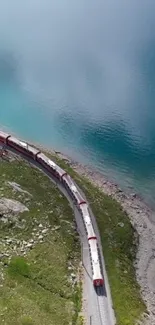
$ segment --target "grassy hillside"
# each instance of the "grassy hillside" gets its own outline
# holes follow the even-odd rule
[[[56,155],[51,155],[47,154],[63,168],[67,170],[84,192],[96,217],[101,237],[103,247],[103,251],[109,280],[117,323],[117,325],[135,325],[136,321],[146,309],[140,295],[140,288],[136,281],[135,271],[133,264],[136,253],[136,245],[137,245],[134,234],[134,230],[125,212],[123,212],[121,206],[114,200],[106,195],[89,181],[87,178],[80,177],[69,165],[66,161],[61,159]]]
[[[66,199],[61,195],[56,186],[51,183],[49,179],[38,170],[30,167],[29,164],[19,159],[9,162],[0,160],[0,324],[11,325],[60,325],[79,324],[78,317],[78,312],[80,311],[81,291],[78,277],[78,273],[80,258],[79,254],[80,250],[79,241],[76,233],[73,215]]]

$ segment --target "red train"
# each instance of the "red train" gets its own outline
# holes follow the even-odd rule
[[[77,186],[69,175],[60,167],[58,165],[37,149],[30,145],[25,142],[21,141],[14,137],[1,131],[0,132],[0,144],[5,145],[24,155],[26,157],[36,161],[44,168],[54,177],[60,181],[64,186],[68,192],[72,199],[77,205],[82,216],[87,236],[88,240],[90,256],[91,260],[92,270],[93,283],[95,287],[98,286],[102,286],[104,282],[101,270],[101,263],[99,255],[99,251],[96,237],[92,223],[91,218],[86,200],[83,197],[77,187]]]

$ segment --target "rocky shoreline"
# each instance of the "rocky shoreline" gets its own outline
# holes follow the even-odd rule
[[[120,203],[123,209],[127,214],[132,224],[138,235],[138,248],[135,263],[136,277],[141,289],[141,294],[145,303],[147,307],[148,313],[144,315],[143,324],[148,325],[155,325],[155,214],[143,201],[139,196],[135,193],[128,194],[121,190],[118,185],[106,179],[103,174],[102,174],[91,167],[83,165],[75,161],[59,152],[55,152],[60,158],[65,159],[74,170],[81,175],[86,176],[92,183],[97,185],[104,193],[113,198]]]

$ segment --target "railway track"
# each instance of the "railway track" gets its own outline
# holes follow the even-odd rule
[[[108,324],[107,310],[105,308],[104,290],[103,287],[100,287],[96,288],[97,301],[98,307],[98,312],[100,321],[100,325]],[[94,323],[90,324],[93,325],[93,324]]]

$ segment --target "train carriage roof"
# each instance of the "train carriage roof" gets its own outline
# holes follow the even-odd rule
[[[32,146],[28,145],[28,150],[34,154],[36,154],[40,152],[39,149],[36,148]]]
[[[9,135],[10,136],[11,135],[2,131],[0,131],[0,136],[6,139]]]
[[[44,153],[40,153],[39,155],[38,153],[38,158],[40,157],[41,159],[45,161],[46,165],[47,164],[58,172],[60,176],[64,175],[65,173],[66,172],[53,161],[47,157]]]
[[[48,159],[48,163],[51,167],[56,168],[57,166],[52,160]]]
[[[38,156],[38,158],[41,158],[44,162],[45,160],[45,164],[46,163],[51,167],[55,168],[56,166],[56,164],[43,153],[39,153]]]
[[[97,244],[97,240],[93,239],[89,241],[90,251],[92,263],[93,273],[93,280],[98,279],[103,280],[103,276],[102,276],[100,263],[98,249]]]
[[[95,236],[94,230],[92,226],[92,224],[88,225],[86,225],[88,236],[88,240],[90,241],[92,239],[96,239],[96,234]]]
[[[81,193],[77,190],[75,193],[75,195],[78,201],[82,203],[85,203],[85,199],[82,197]]]
[[[76,189],[75,185],[71,177],[69,176],[71,175],[66,174],[64,177],[68,184],[71,188],[75,188],[76,191]]]
[[[12,135],[9,139],[9,141],[10,141],[20,146],[22,146],[26,148],[28,145],[28,144],[22,141],[21,141],[13,136]]]
[[[81,208],[84,218],[85,217],[89,216],[90,219],[90,215],[88,209],[88,205],[86,204],[84,205],[82,205]]]
[[[48,163],[48,160],[47,155],[46,157],[44,153],[39,153],[37,156],[37,157],[42,159],[46,162]]]
[[[64,178],[68,184],[68,185],[73,192],[75,196],[79,202],[84,201],[85,203],[85,201],[82,196],[80,192],[77,188],[74,182],[71,177],[68,175],[68,174],[64,176]]]
[[[64,177],[64,178],[66,181],[68,185],[75,194],[77,192],[77,188],[76,188],[75,184],[72,179],[67,173]]]
[[[18,139],[12,136],[9,138],[9,141],[11,141],[16,144],[20,146],[21,147],[25,148],[26,149],[34,154],[36,154],[40,151],[39,150],[33,147],[26,142],[22,141],[23,140],[18,140]]]
[[[91,253],[91,257],[94,264],[97,264],[99,260],[98,255],[98,251],[96,241],[96,239],[93,239],[89,240],[90,249]]]
[[[89,239],[89,244],[90,248],[92,261],[96,264],[98,263],[99,259],[98,253],[97,240],[95,239],[91,239],[90,241]]]
[[[66,175],[66,171],[61,168],[61,167],[57,165],[57,170],[60,176],[63,177],[61,176]]]
[[[93,239],[91,238],[96,238],[96,233],[95,235],[94,229],[92,223],[92,221],[88,210],[88,206],[89,205],[85,204],[81,206],[81,208],[83,215],[85,225],[87,230],[88,240]]]
[[[92,225],[91,220],[89,215],[88,215],[86,215],[84,216],[86,224],[90,225],[91,223]]]

